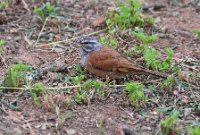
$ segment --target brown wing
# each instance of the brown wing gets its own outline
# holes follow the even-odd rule
[[[100,70],[111,71],[118,72],[122,72],[127,73],[125,72],[130,72],[130,69],[132,69],[132,63],[131,63],[126,59],[121,56],[118,52],[112,49],[107,47],[103,47],[101,50],[90,54],[90,56],[88,60],[88,64],[92,67]]]
[[[112,49],[107,47],[103,47],[101,50],[90,54],[87,65],[88,70],[89,70],[93,73],[99,76],[104,77],[108,76],[113,79],[118,78],[127,74],[131,74],[133,73],[135,74],[140,73],[144,73],[151,74],[165,78],[167,77],[167,75],[159,73],[159,72],[152,71],[145,69],[143,69],[138,66],[134,65],[125,58],[121,56],[118,52]]]

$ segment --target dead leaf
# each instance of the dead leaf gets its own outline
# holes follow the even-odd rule
[[[153,110],[155,111],[150,112],[150,114],[156,115],[160,115],[160,112]]]
[[[169,134],[170,135],[176,135],[178,134],[174,131],[170,131]]]
[[[53,40],[54,41],[56,42],[61,40],[61,34],[57,34],[57,36],[56,34]]]
[[[37,67],[41,65],[42,63],[42,61],[40,59],[33,55],[29,54],[21,54],[23,55],[19,55],[16,59],[18,60],[16,61],[22,61],[24,63]]]
[[[178,95],[178,91],[176,90],[174,90],[173,93],[174,96],[177,96]]]
[[[183,104],[188,104],[189,102],[188,98],[185,96],[184,97],[181,101]]]
[[[32,129],[29,134],[30,135],[36,135],[34,131]]]
[[[187,79],[186,75],[182,75],[181,78],[182,80],[187,81]]]
[[[24,121],[24,118],[22,114],[22,112],[12,111],[8,111],[8,115],[7,118],[12,121],[17,122],[17,123],[22,121],[23,119]]]
[[[110,12],[115,11],[118,9],[115,7],[108,7],[108,11]]]
[[[174,57],[173,60],[178,63],[182,62],[183,60],[183,59],[176,57]]]
[[[39,48],[44,49],[49,49],[50,47],[50,45],[46,44],[41,45],[43,46],[39,46]]]
[[[104,17],[100,17],[100,18],[95,19],[92,24],[93,24],[94,27],[102,26],[104,24],[105,20],[105,18]]]

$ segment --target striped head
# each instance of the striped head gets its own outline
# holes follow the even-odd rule
[[[79,50],[80,55],[82,64],[85,66],[87,62],[87,59],[90,54],[91,53],[95,51],[99,51],[102,47],[102,46],[97,40],[97,39],[92,38],[88,37],[83,37],[85,38],[81,38],[79,41],[79,42],[81,45],[80,49]]]

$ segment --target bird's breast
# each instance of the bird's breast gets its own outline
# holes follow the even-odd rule
[[[82,56],[81,59],[81,64],[84,66],[86,66],[88,61],[88,56],[89,54]]]

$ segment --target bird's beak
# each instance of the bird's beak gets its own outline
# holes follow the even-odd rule
[[[83,46],[80,44],[75,44],[74,47],[77,48],[81,48]]]
[[[84,45],[83,44],[82,45],[80,41],[76,41],[74,45],[75,48],[80,48]]]

